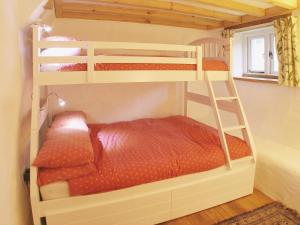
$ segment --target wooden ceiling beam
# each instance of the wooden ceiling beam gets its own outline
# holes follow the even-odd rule
[[[202,29],[213,29],[223,27],[235,29],[246,26],[255,25],[265,22],[272,21],[272,19],[291,14],[292,10],[277,6],[270,8],[264,9],[237,2],[233,0],[220,1],[214,0],[192,0],[192,1],[214,6],[243,12],[248,14],[241,16],[233,16],[233,18],[227,20],[221,21],[217,18],[216,14],[213,14],[208,10],[175,2],[158,0],[149,0],[145,1],[139,0],[97,0],[81,1],[75,0],[71,1],[59,0],[52,0],[55,4],[55,10],[57,17],[105,20],[121,21],[158,24],[165,25],[183,27]],[[263,1],[272,3],[276,2],[284,2],[287,0],[263,0]],[[259,17],[258,15],[264,15]]]
[[[187,23],[179,21],[161,20],[163,19],[155,18],[150,16],[146,17],[144,17],[133,15],[114,15],[110,13],[98,13],[78,12],[74,12],[66,11],[62,10],[60,16],[60,17],[65,18],[87,19],[96,20],[116,21],[125,22],[131,22],[147,24],[153,24],[180,27],[198,29],[206,30],[209,29],[213,29],[209,26],[201,25],[199,24]]]
[[[234,22],[240,22],[241,18],[240,16],[230,14],[216,11],[203,8],[199,7],[192,6],[170,1],[152,0],[143,0],[145,1],[137,0],[92,0],[92,2],[99,3],[107,3],[124,5],[136,7],[140,7],[154,9],[165,10],[170,12],[187,14],[189,15],[193,15],[203,17],[208,17],[213,18],[218,20]]]
[[[228,9],[245,13],[253,16],[260,17],[265,16],[265,9],[254,6],[248,4],[237,2],[233,0],[193,0],[194,2],[201,3],[217,7]]]
[[[296,9],[298,6],[298,1],[296,0],[265,0],[265,2],[287,9]]]
[[[258,18],[253,16],[249,16],[249,15],[242,16],[242,22],[240,23],[224,23],[225,28],[235,29],[239,29],[239,28],[252,26],[261,24],[271,22],[275,19],[280,17],[290,15],[292,14],[292,10],[287,10],[276,6],[271,8],[266,9],[266,15],[263,17]]]
[[[161,20],[174,21],[174,23],[178,22],[182,22],[186,24],[190,23],[195,25],[208,26],[212,28],[216,28],[223,27],[224,23],[223,22],[209,19],[186,15],[160,11],[154,10],[135,8],[129,8],[125,7],[108,5],[92,4],[69,3],[67,4],[63,4],[58,7],[64,12],[74,12],[90,14],[96,13],[97,14],[111,14],[117,16],[117,15],[124,16],[133,16],[155,20],[153,19]]]

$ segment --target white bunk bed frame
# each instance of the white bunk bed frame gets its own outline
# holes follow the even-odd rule
[[[196,42],[197,46],[133,43],[80,41],[60,42],[42,41],[42,28],[34,24],[33,29],[33,84],[30,161],[33,162],[39,150],[40,129],[47,117],[47,108],[40,112],[40,87],[50,85],[86,84],[97,83],[175,81],[193,81],[206,80],[209,91],[209,97],[189,92],[186,84],[184,99],[185,115],[188,115],[187,102],[191,101],[212,106],[218,126],[221,143],[226,157],[227,164],[214,170],[187,175],[104,193],[42,201],[41,199],[37,180],[38,168],[30,166],[30,188],[31,202],[34,225],[41,225],[41,219],[45,218],[47,225],[91,225],[95,224],[114,225],[129,225],[156,224],[186,215],[224,203],[252,193],[254,184],[255,160],[255,154],[253,142],[245,115],[232,78],[228,71],[202,71],[202,57],[215,58],[225,60],[224,53],[224,43],[216,39],[202,39]],[[94,71],[95,62],[126,63],[164,63],[197,64],[197,71]],[[245,140],[251,148],[253,155],[237,160],[231,161],[224,133],[236,129],[241,129]],[[186,52],[185,57],[96,56],[95,49],[104,49],[178,51]],[[40,49],[51,47],[77,47],[87,49],[87,56],[61,57],[47,57],[39,55]],[[89,70],[81,72],[40,72],[40,64],[46,63],[87,63]],[[224,128],[221,121],[219,109],[237,113],[241,126]],[[212,81],[226,81],[227,85],[232,96],[228,97],[216,97],[212,85]]]

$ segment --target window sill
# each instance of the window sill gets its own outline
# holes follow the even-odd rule
[[[246,81],[251,82],[269,83],[278,84],[278,79],[262,78],[252,77],[248,77],[242,76],[244,77],[232,77],[236,80]]]
[[[246,73],[241,76],[243,77],[257,78],[272,79],[277,80],[278,78],[278,76],[273,74],[264,74],[250,73]]]

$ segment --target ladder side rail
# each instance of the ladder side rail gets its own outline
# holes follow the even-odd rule
[[[232,78],[229,78],[228,81],[225,82],[230,95],[231,96],[235,96],[236,98],[236,103],[238,104],[235,104],[235,111],[237,115],[239,124],[244,125],[245,125],[245,120],[243,116],[239,107],[240,106],[239,101],[239,95],[238,97],[237,92],[230,82],[229,80]],[[241,129],[242,134],[244,139],[247,143],[249,146],[249,141],[248,134],[246,129]]]
[[[214,115],[217,123],[219,136],[221,144],[222,147],[224,152],[228,167],[231,169],[232,167],[230,155],[227,142],[225,133],[223,128],[220,114],[218,108],[215,95],[213,90],[213,86],[211,81],[207,75],[206,74],[206,79],[207,81],[210,98],[211,104],[213,107]]]
[[[236,110],[237,108],[237,114],[239,122],[239,123],[244,125],[246,129],[242,129],[242,134],[244,139],[248,145],[251,149],[251,151],[254,161],[256,160],[256,151],[253,138],[251,133],[250,129],[246,116],[245,112],[238,93],[236,86],[233,79],[231,75],[229,75],[228,83],[227,81],[226,84],[231,95],[233,95],[237,97],[237,105]]]

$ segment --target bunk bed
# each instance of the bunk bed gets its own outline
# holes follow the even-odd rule
[[[226,47],[223,40],[211,38],[201,39],[189,45],[176,45],[135,43],[80,41],[76,40],[60,41],[50,41],[43,38],[43,28],[34,24],[33,29],[33,83],[31,145],[30,158],[32,166],[30,168],[30,191],[34,225],[41,225],[41,219],[45,220],[48,225],[61,225],[108,224],[112,225],[123,224],[154,224],[159,223],[193,213],[252,193],[254,181],[255,163],[255,150],[247,121],[234,83],[230,74],[230,67],[226,67],[225,62],[230,65],[230,54],[226,56]],[[187,118],[190,113],[187,102],[191,101],[212,106],[218,127],[210,132],[218,136],[224,160],[220,165],[204,170],[197,170],[177,175],[124,186],[120,188],[112,188],[90,193],[75,193],[73,197],[66,191],[58,196],[46,196],[43,187],[38,186],[38,168],[33,165],[41,147],[40,140],[43,126],[47,123],[48,113],[47,105],[41,109],[40,104],[40,90],[41,86],[58,85],[133,82],[163,82],[166,81],[185,81],[184,98],[184,117],[169,118],[165,120],[175,120],[175,124],[183,123],[184,127],[190,123],[198,127],[205,126]],[[232,157],[228,135],[224,133],[234,130],[241,130],[249,152],[246,151],[238,157]],[[44,48],[78,48],[83,49],[81,55],[71,56],[46,56],[42,54]],[[219,109],[236,113],[240,122],[240,126],[223,127]],[[187,82],[204,80],[208,84],[209,96],[205,96],[189,91]],[[221,97],[216,96],[213,87],[213,81],[225,81],[231,96]],[[90,126],[91,136],[98,132],[97,126]],[[58,64],[55,68],[44,66],[47,64]],[[137,121],[133,121],[127,124],[128,128]],[[54,122],[48,126],[53,127]],[[149,125],[149,121],[143,122]]]

